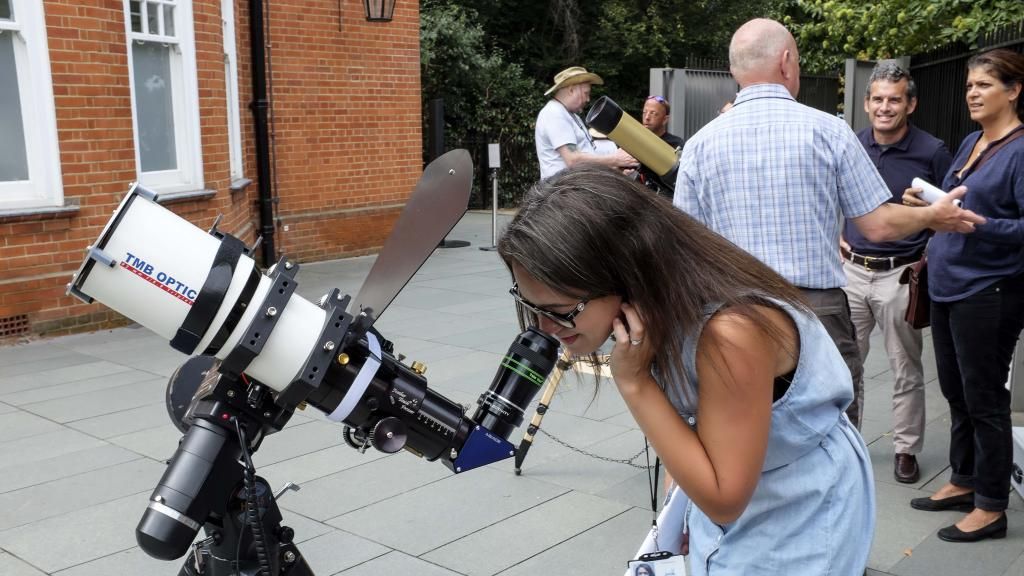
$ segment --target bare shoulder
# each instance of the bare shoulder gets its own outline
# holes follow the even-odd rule
[[[747,342],[763,338],[768,333],[785,336],[797,337],[797,328],[788,313],[774,306],[762,305],[756,305],[749,308],[752,313],[760,316],[760,318],[744,311],[733,308],[724,308],[710,318],[704,330],[716,337],[730,341]]]
[[[784,368],[793,362],[799,347],[799,335],[796,325],[787,312],[772,306],[759,305],[751,307],[750,311],[761,316],[759,318],[741,310],[728,308],[721,310],[709,320],[701,337],[699,351],[704,354],[711,352],[709,348],[715,348],[721,353],[728,352],[728,356],[753,357],[772,357],[779,368]]]

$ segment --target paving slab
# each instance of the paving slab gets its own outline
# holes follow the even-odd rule
[[[650,514],[642,510],[630,509],[622,514],[577,535],[498,574],[502,576],[532,576],[540,574],[566,576],[592,576],[597,574],[618,575],[625,571],[627,561],[635,557],[635,553],[650,527]]]
[[[549,483],[483,468],[469,473],[450,476],[438,481],[330,520],[328,524],[345,530],[358,532],[393,549],[417,556],[464,537],[565,493],[566,489]]]
[[[178,446],[178,441],[183,435],[174,425],[166,421],[161,425],[143,430],[114,436],[107,440],[111,443],[158,462],[165,462],[172,458]]]
[[[388,548],[366,539],[340,530],[334,530],[302,543],[301,551],[307,562],[311,567],[315,566],[317,574],[334,574],[388,553]]]
[[[148,372],[125,368],[124,370],[57,385],[40,386],[0,396],[0,400],[11,405],[20,406],[34,403],[86,394],[93,394],[99,391],[107,389],[154,379],[154,375]]]
[[[7,576],[45,576],[45,574],[14,556],[5,552],[0,551],[0,574]]]
[[[0,377],[8,376],[23,373],[21,368],[15,369],[15,366],[26,364],[33,364],[27,371],[38,370],[42,362],[49,360],[62,361],[73,360],[69,354],[69,349],[61,345],[41,345],[38,341],[29,343],[19,343],[0,347]],[[87,356],[83,361],[88,361]]]
[[[339,424],[322,419],[303,422],[290,423],[281,431],[270,435],[265,438],[259,449],[253,456],[254,463],[258,468],[328,448],[339,446],[344,442],[342,435],[342,428]]]
[[[0,494],[0,530],[36,523],[40,520],[51,518],[144,491],[150,492],[162,475],[165,467],[161,464],[145,459],[139,459],[84,473]]]
[[[128,370],[125,366],[88,356],[71,354],[72,355],[3,367],[0,371],[0,394],[5,395],[32,389],[41,388],[97,377],[101,377]]]
[[[0,531],[0,546],[43,572],[50,573],[82,564],[136,547],[134,528],[146,508],[150,490],[133,495],[60,515],[8,530]]]
[[[397,551],[392,551],[388,553],[338,573],[339,576],[367,576],[394,575],[439,576],[462,576],[446,568]]]
[[[61,426],[56,422],[22,411],[15,411],[0,415],[0,437],[5,441],[14,441],[36,435],[55,432],[61,430]]]
[[[117,552],[55,572],[55,576],[103,576],[122,575],[177,576],[184,560],[171,562],[157,561],[147,555],[139,548],[135,547]]]
[[[345,444],[334,446],[280,461],[270,465],[260,467],[257,472],[269,482],[275,491],[289,482],[305,487],[311,481],[326,477],[350,468],[366,464],[375,460],[388,457],[388,455],[375,450],[368,450],[363,454]],[[340,428],[341,424],[335,424]]]
[[[165,425],[170,421],[165,401],[161,398],[154,402],[138,407],[121,410],[73,421],[65,424],[69,427],[95,437],[105,439]]]
[[[63,397],[21,406],[25,410],[61,423],[67,423],[153,404],[154,399],[163,398],[166,389],[167,377],[153,379],[105,389],[79,396]]]
[[[340,472],[302,484],[300,492],[290,494],[281,506],[319,521],[325,521],[436,482],[452,474],[444,465],[426,463],[407,454],[390,455],[384,458],[367,453],[362,464],[350,467]],[[350,449],[351,453],[363,457],[356,451]]]
[[[490,576],[563,542],[578,534],[621,514],[631,507],[624,504],[577,492],[568,492],[521,513],[424,554],[422,558],[453,569],[469,576]],[[559,522],[550,522],[556,517]]]
[[[94,447],[63,454],[43,460],[35,460],[29,465],[7,467],[0,471],[0,494],[61,479],[73,477],[79,474],[105,468],[140,458],[137,453],[109,444],[101,444]]]
[[[54,431],[16,440],[0,441],[0,472],[7,468],[21,466],[30,466],[35,463],[79,451],[106,445],[106,442],[68,428],[64,427]]]

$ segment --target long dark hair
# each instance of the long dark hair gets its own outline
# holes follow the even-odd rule
[[[718,302],[746,316],[774,337],[779,337],[771,322],[753,306],[766,304],[766,295],[805,310],[799,291],[766,265],[618,171],[593,164],[583,164],[565,170],[531,187],[517,214],[498,242],[497,250],[510,270],[515,262],[546,286],[569,296],[597,298],[617,294],[637,307],[645,326],[645,338],[650,340],[656,351],[655,362],[668,377],[685,379],[682,350],[684,339],[701,325],[706,306]]]
[[[1024,121],[1024,56],[1008,49],[995,49],[975,55],[968,60],[967,66],[968,70],[980,67],[1000,81],[1006,89],[1012,89],[1015,84],[1022,86],[1022,91],[1015,103],[1015,112],[1019,119]]]

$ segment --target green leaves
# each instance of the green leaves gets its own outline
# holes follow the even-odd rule
[[[807,71],[832,70],[840,67],[845,59],[852,56],[874,59],[922,53],[955,41],[974,46],[982,36],[1000,28],[1024,20],[1024,2],[1014,0],[795,0],[796,13],[787,22],[797,37]]]

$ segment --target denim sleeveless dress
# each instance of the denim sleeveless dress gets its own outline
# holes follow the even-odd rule
[[[761,477],[746,509],[735,522],[722,526],[714,523],[690,501],[684,521],[690,532],[690,566],[692,575],[776,576],[785,574],[859,576],[865,571],[875,526],[875,497],[872,471],[865,443],[843,412],[853,398],[850,372],[823,326],[813,315],[779,302],[778,306],[794,320],[800,336],[800,354],[794,376],[786,393],[773,404],[768,444]],[[674,407],[690,426],[696,428],[698,392],[695,362],[699,331],[686,340],[684,351],[689,390],[684,391],[682,382],[667,384],[666,392]],[[706,322],[718,307],[711,307],[705,317]]]

